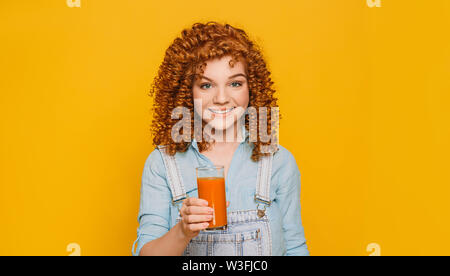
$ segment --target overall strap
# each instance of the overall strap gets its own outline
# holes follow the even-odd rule
[[[167,179],[172,195],[172,204],[175,205],[188,197],[185,191],[185,187],[183,183],[179,168],[177,165],[175,157],[170,155],[165,152],[165,147],[167,146],[161,145],[157,145],[162,155],[167,174]]]
[[[270,195],[270,184],[271,180],[272,168],[273,153],[269,154],[271,155],[266,156],[262,156],[258,162],[257,181],[255,200],[257,203],[261,202],[268,206],[272,205],[271,204]]]

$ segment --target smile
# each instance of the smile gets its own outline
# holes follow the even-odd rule
[[[217,114],[224,114],[228,113],[234,109],[234,107],[224,110],[217,110],[208,108],[208,110],[209,110],[214,113]]]

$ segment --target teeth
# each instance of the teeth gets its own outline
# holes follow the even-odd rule
[[[221,111],[219,110],[208,109],[212,112],[218,114],[223,114],[229,112],[234,109],[234,107],[226,110]]]

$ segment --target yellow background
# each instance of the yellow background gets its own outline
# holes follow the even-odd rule
[[[218,1],[135,1],[81,0],[81,8],[69,8],[64,0],[4,0],[0,5],[0,255],[69,255],[67,244],[80,244],[81,255],[129,255],[136,233],[140,183],[144,161],[152,149],[149,127],[151,121],[149,89],[167,47],[180,32],[194,23],[215,20],[243,28],[262,46],[276,85],[282,117],[279,142],[294,154],[302,175],[302,218],[311,255],[369,255],[367,244],[378,243],[382,255],[450,255],[450,159],[450,0],[382,0],[379,8],[368,8],[366,0]]]

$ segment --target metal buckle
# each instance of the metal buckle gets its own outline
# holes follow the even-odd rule
[[[260,198],[258,198],[255,194],[254,199],[257,203],[259,202],[264,204],[268,206],[270,206],[272,202],[273,201],[267,201]]]
[[[176,200],[172,200],[172,205],[177,207],[178,211],[180,211],[180,207],[179,203],[183,203],[181,202],[189,197],[188,196],[187,193],[186,196]]]
[[[267,201],[260,198],[258,198],[255,194],[255,196],[254,198],[257,203],[257,208],[256,206],[257,212],[257,214],[259,218],[261,218],[265,216],[266,207],[271,205],[271,201]],[[259,209],[259,207],[260,203],[264,204],[264,209]]]
[[[258,208],[259,206],[259,202],[257,205],[257,214],[259,218],[261,218],[265,216],[265,213],[267,205],[264,205],[264,209],[260,209]]]

